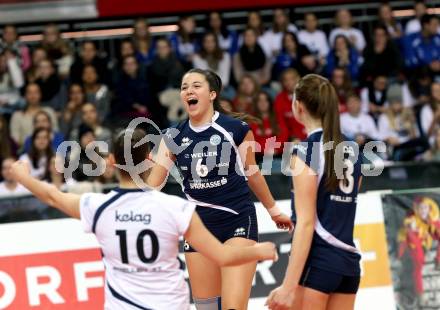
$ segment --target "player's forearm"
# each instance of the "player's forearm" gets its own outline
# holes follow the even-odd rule
[[[253,246],[239,247],[234,246],[224,245],[221,253],[222,253],[219,263],[219,265],[224,266],[230,266],[239,265],[263,259],[258,248]]]
[[[55,201],[54,197],[59,190],[53,185],[46,182],[41,181],[29,175],[21,176],[16,180],[20,183],[30,191],[35,196],[40,200],[46,204],[51,206],[55,206]]]
[[[250,188],[258,199],[264,206],[267,210],[271,208],[275,205],[275,201],[264,178],[261,174],[259,171],[248,177],[248,184]]]
[[[304,222],[299,220],[296,225],[294,235],[292,242],[291,254],[283,283],[283,286],[287,288],[293,289],[297,287],[307,259],[309,254],[313,236],[314,230],[314,223],[312,220]]]

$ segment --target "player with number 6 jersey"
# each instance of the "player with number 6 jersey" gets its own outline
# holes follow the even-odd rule
[[[296,223],[289,262],[283,283],[268,296],[267,303],[270,309],[305,309],[322,310],[353,309],[354,303],[360,280],[360,251],[355,247],[353,236],[358,190],[361,180],[361,159],[358,146],[355,142],[349,141],[341,134],[339,123],[338,101],[336,91],[328,80],[318,75],[310,74],[302,78],[296,86],[293,103],[294,116],[306,127],[308,135],[305,141],[294,146],[291,161],[291,166],[293,177],[292,202],[292,220]]]
[[[146,187],[142,180],[148,176],[149,170],[140,171],[139,167],[147,160],[149,153],[149,144],[144,142],[145,132],[139,129],[129,129],[120,133],[113,144],[113,153],[109,155],[107,164],[116,165],[120,176],[119,187],[106,194],[88,193],[80,195],[60,192],[55,186],[31,177],[26,163],[20,161],[13,164],[11,170],[13,177],[31,191],[34,195],[45,203],[57,208],[72,217],[80,219],[85,232],[94,233],[102,250],[105,269],[105,309],[112,310],[153,309],[190,310],[189,291],[178,258],[179,237],[183,236],[196,249],[221,266],[228,266],[247,263],[263,259],[277,259],[274,243],[264,243],[238,248],[221,244],[205,227],[195,211],[196,205],[179,197],[168,195]]]
[[[222,87],[221,79],[213,72],[208,70],[192,69],[183,76],[181,87],[181,99],[189,115],[189,119],[167,130],[160,145],[156,160],[157,164],[148,181],[151,186],[160,186],[165,182],[171,166],[175,164],[183,179],[182,188],[186,198],[197,205],[196,211],[209,231],[223,243],[233,245],[239,248],[253,244],[258,241],[258,231],[255,207],[251,198],[250,189],[268,211],[276,225],[283,229],[290,229],[292,225],[290,218],[280,211],[255,161],[255,140],[247,123],[226,113],[219,105],[219,97]],[[256,263],[230,268],[220,268],[201,253],[197,252],[190,244],[185,243],[185,257],[188,268],[193,296],[197,309],[246,309],[256,268]]]

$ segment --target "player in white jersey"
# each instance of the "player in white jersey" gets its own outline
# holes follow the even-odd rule
[[[20,161],[13,164],[11,170],[13,178],[30,190],[34,195],[45,203],[59,209],[68,215],[81,220],[84,230],[95,234],[103,252],[103,260],[106,272],[105,297],[105,309],[158,309],[175,310],[189,309],[189,290],[177,258],[179,237],[183,235],[192,247],[221,266],[241,264],[264,259],[276,259],[275,246],[271,243],[262,243],[251,246],[239,248],[221,244],[204,226],[195,210],[195,205],[183,199],[140,186],[136,176],[145,178],[147,172],[139,173],[136,168],[146,160],[149,154],[149,147],[146,143],[135,147],[146,135],[141,129],[130,130],[120,133],[114,143],[113,153],[109,157],[109,163],[117,164],[120,177],[119,187],[107,194],[99,194],[93,193],[80,195],[60,192],[55,186],[38,180],[30,176],[28,164]],[[126,159],[124,150],[131,151],[131,166]],[[132,135],[126,141],[126,135]],[[133,179],[133,172],[138,173]],[[121,169],[123,165],[128,171]],[[128,141],[128,146],[123,144]]]

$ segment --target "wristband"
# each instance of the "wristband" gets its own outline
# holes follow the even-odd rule
[[[271,217],[275,217],[281,215],[282,213],[279,207],[275,205],[276,206],[270,207],[272,208],[267,209],[268,212]]]

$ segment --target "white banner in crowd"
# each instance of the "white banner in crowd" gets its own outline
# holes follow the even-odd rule
[[[104,270],[97,241],[93,235],[83,233],[79,221],[71,219],[31,222],[0,225],[0,309],[79,309],[102,309],[103,301]],[[378,194],[361,194],[359,198],[355,232],[356,243],[362,252],[362,276],[361,287],[356,302],[356,310],[369,309],[395,309],[395,305],[387,251],[381,199]],[[284,232],[279,232],[262,206],[257,203],[257,211],[261,241],[271,240],[277,244],[280,257],[278,263],[263,262],[258,265],[253,286],[249,309],[255,310],[264,309],[265,298],[271,290],[281,283],[287,265],[290,248],[290,235]],[[279,201],[279,205],[286,213],[290,213],[290,200]]]

